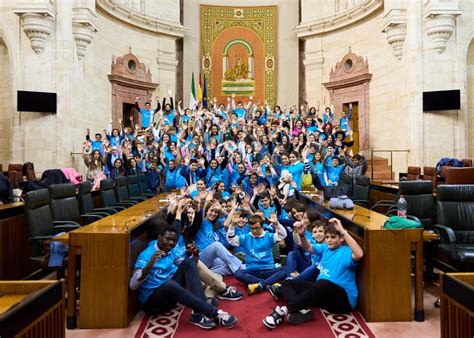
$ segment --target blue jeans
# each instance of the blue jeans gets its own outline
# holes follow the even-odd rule
[[[192,309],[196,312],[204,315],[208,317],[215,317],[217,313],[217,309],[212,305],[207,303],[198,273],[196,263],[193,259],[188,258],[181,262],[176,272],[171,279],[167,281],[155,290],[147,299],[143,304],[143,309],[147,314],[156,315],[166,313],[172,309],[179,303]]]
[[[306,268],[310,267],[312,262],[311,261],[310,257],[306,256],[303,250],[299,247],[294,250],[290,251],[287,256],[286,271],[286,276],[289,277],[291,273],[296,271],[300,273],[306,269]]]
[[[216,241],[211,244],[201,252],[199,257],[202,262],[212,271],[218,274],[223,275],[231,275],[235,273],[240,267],[242,265],[242,261],[230,253],[221,243]]]
[[[284,279],[286,274],[283,268],[274,268],[272,269],[260,269],[256,270],[240,269],[235,272],[235,278],[239,281],[243,283],[248,284],[260,283],[264,289],[267,285],[271,285]]]
[[[298,280],[315,281],[319,274],[319,270],[317,266],[318,265],[312,265],[308,267],[296,277],[295,276],[294,280]]]

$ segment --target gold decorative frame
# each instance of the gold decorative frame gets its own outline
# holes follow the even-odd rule
[[[263,42],[265,58],[264,89],[265,100],[271,105],[275,104],[276,100],[276,81],[277,23],[277,6],[241,7],[201,5],[201,56],[202,72],[206,77],[207,92],[210,97],[213,93],[212,82],[213,77],[212,62],[212,50],[214,42],[221,32],[232,27],[243,27],[251,30],[255,32]]]

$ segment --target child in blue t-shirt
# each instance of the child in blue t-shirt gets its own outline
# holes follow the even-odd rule
[[[276,231],[275,233],[266,232],[263,228],[263,219],[257,215],[253,215],[249,220],[250,232],[236,237],[233,225],[230,225],[227,234],[228,242],[235,247],[240,247],[245,254],[246,267],[238,269],[234,274],[236,279],[243,283],[247,284],[247,289],[249,296],[267,289],[267,285],[271,285],[285,278],[285,271],[280,267],[275,266],[272,250],[273,244],[286,238],[286,231],[278,221],[276,213],[270,214],[270,220]]]
[[[311,306],[322,308],[332,313],[349,313],[356,307],[358,294],[355,271],[357,263],[363,256],[363,250],[344,228],[338,219],[332,218],[325,230],[325,243],[311,245],[305,235],[305,230],[302,224],[295,224],[295,229],[300,237],[303,248],[311,253],[321,254],[321,259],[319,265],[320,272],[315,282],[302,280],[290,280],[282,282],[281,294],[287,303],[287,306],[277,306],[270,315],[263,320],[264,325],[272,330],[282,323],[286,315],[291,324],[300,324],[315,318],[310,308]]]

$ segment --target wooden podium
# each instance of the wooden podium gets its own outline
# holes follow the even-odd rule
[[[364,250],[364,256],[359,264],[357,274],[357,283],[359,291],[358,308],[368,322],[410,321],[414,319],[420,321],[424,321],[423,296],[423,229],[413,229],[393,230],[383,229],[384,224],[388,217],[384,215],[356,205],[353,210],[331,210],[326,203],[322,205],[315,202],[305,195],[300,196],[310,207],[318,210],[323,218],[328,219],[335,217],[339,218],[345,229],[349,231],[354,238]],[[411,274],[412,252],[415,258],[415,301],[414,312],[412,305],[412,283]]]
[[[127,327],[132,318],[136,315],[139,307],[137,293],[128,289],[129,279],[133,271],[134,264],[139,254],[147,245],[147,238],[145,222],[148,216],[157,212],[167,203],[166,195],[159,195],[120,212],[65,234],[59,240],[69,243],[69,251],[68,274],[70,282],[68,288],[68,328],[118,328]],[[76,321],[76,304],[75,297],[77,284],[79,288],[79,312]],[[79,270],[79,280],[70,276],[76,276]]]

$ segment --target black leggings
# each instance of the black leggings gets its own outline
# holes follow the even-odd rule
[[[352,308],[348,299],[346,291],[341,287],[329,280],[321,279],[315,282],[300,280],[287,280],[282,283],[282,288],[283,296],[287,303],[288,311],[291,313],[311,307],[315,307],[322,308],[332,313],[347,313],[352,311]]]

